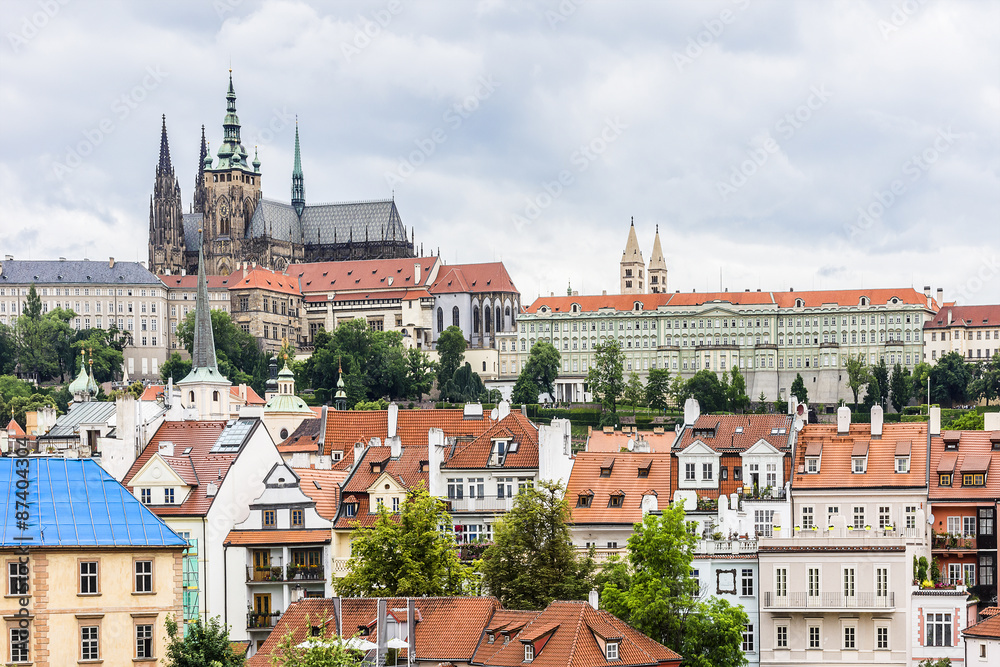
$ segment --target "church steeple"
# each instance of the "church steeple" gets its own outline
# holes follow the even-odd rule
[[[637,238],[633,219],[630,227],[625,249],[620,264],[620,294],[640,294],[645,293],[645,280],[644,275],[645,265]]]
[[[205,126],[202,124],[201,133],[201,140],[194,192],[193,201],[193,211],[199,213],[205,213],[206,191],[204,173],[206,168],[210,169],[212,164],[212,159],[209,153],[205,133]]]
[[[296,118],[294,158],[292,181],[291,203],[297,213],[301,218],[305,205],[304,180],[301,163],[298,123]]]
[[[661,246],[657,224],[652,253],[650,259],[648,270],[648,277],[649,291],[652,293],[664,293],[667,289],[667,267]]]
[[[161,143],[160,147],[159,162],[157,168],[157,176],[166,175],[172,175],[173,173],[170,157],[165,119],[165,113],[162,117]]]
[[[149,267],[153,273],[179,273],[184,265],[184,256],[183,218],[180,188],[172,166],[164,114],[161,123],[161,138],[158,162],[155,171],[154,190],[150,204],[149,245]]]
[[[229,87],[226,95],[227,103],[227,112],[224,119],[224,139],[217,154],[219,160],[217,168],[222,169],[237,167],[249,168],[247,161],[247,152],[241,142],[240,134],[241,126],[236,111],[236,97],[232,77],[232,70],[230,70]]]

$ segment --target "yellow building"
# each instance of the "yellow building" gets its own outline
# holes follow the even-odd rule
[[[0,641],[3,663],[59,667],[81,663],[151,667],[164,657],[167,640],[164,624],[168,615],[182,616],[182,555],[187,544],[91,459],[5,458],[0,459],[0,481],[6,489],[4,532],[0,552],[5,574],[4,595],[0,603],[5,628]],[[17,503],[24,500],[18,493],[27,493],[27,508]]]

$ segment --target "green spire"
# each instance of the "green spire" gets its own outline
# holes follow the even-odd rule
[[[255,153],[254,160],[252,163],[253,169],[254,167],[254,172],[259,172],[260,165],[261,163],[258,156],[257,146],[255,146]]]
[[[223,122],[224,132],[224,139],[217,154],[219,159],[217,169],[227,169],[237,167],[249,168],[247,161],[247,152],[241,143],[240,132],[241,127],[236,111],[236,96],[232,79],[232,69],[230,71],[228,92],[226,96],[227,102],[227,112]]]
[[[207,279],[205,273],[203,230],[200,230],[202,237],[199,247],[199,257],[195,315],[194,337],[192,353],[192,367],[190,372],[180,383],[189,383],[203,381],[227,381],[218,370],[208,294]]]
[[[296,119],[294,162],[292,178],[292,187],[291,202],[298,215],[302,215],[305,205],[304,180],[301,163],[298,124]]]

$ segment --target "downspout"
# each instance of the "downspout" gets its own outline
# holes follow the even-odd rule
[[[228,545],[224,545],[224,552],[223,563],[224,569],[223,573],[224,577],[224,590],[228,593],[227,577],[228,575],[228,566],[227,559]],[[228,625],[228,596],[227,593],[224,597],[224,611],[223,620],[224,624]]]

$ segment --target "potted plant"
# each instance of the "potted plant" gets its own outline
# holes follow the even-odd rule
[[[870,525],[866,525],[864,528],[865,531],[869,531],[871,530],[871,526]]]
[[[270,581],[282,581],[282,568],[279,566],[272,566],[270,572]]]
[[[828,527],[828,531],[833,531],[835,527],[833,525],[829,525]]]
[[[818,526],[815,526],[815,525],[810,529],[815,532],[818,531]]]
[[[289,565],[287,568],[287,579],[292,580],[298,578],[300,574],[301,568],[296,565]]]

